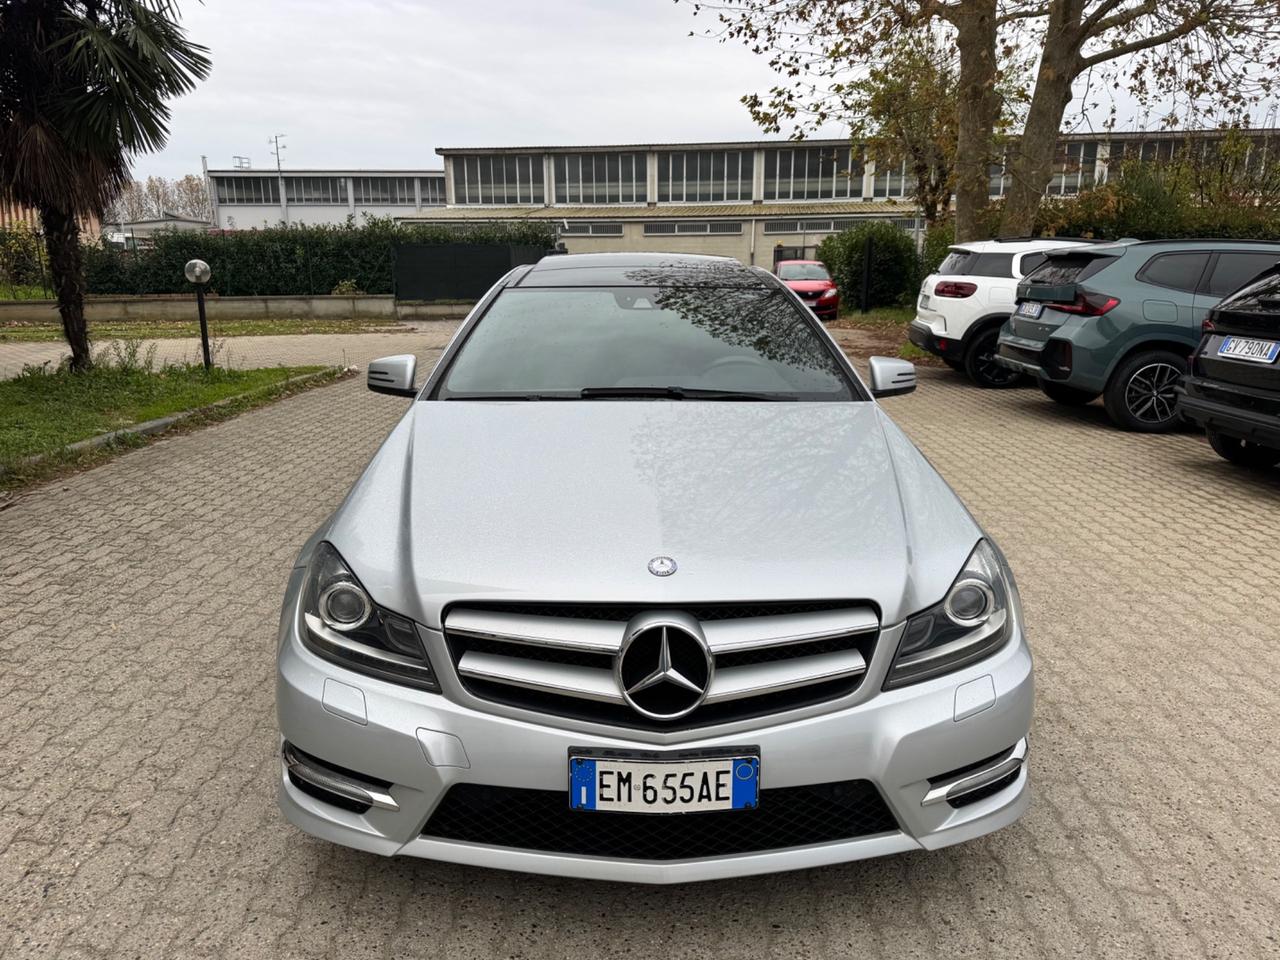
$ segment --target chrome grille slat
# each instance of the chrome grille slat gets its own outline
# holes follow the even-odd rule
[[[879,622],[874,612],[868,608],[851,609],[714,621],[703,624],[704,634],[713,653],[795,644],[830,638],[879,631]]]
[[[614,658],[622,648],[628,622],[617,617],[664,611],[663,605],[611,606],[606,610],[554,605],[508,610],[490,604],[483,608],[453,607],[445,614],[444,630],[458,678],[471,695],[549,714],[586,718],[617,726],[698,726],[782,710],[845,695],[855,690],[866,670],[881,628],[876,611],[867,605],[820,602],[807,609],[789,603],[742,605],[737,616],[721,607],[714,619],[697,619],[715,665],[704,703],[685,718],[675,721],[641,717],[625,699],[615,677]],[[696,618],[697,604],[689,608]]]
[[[543,692],[619,704],[624,703],[611,671],[565,664],[557,664],[469,651],[461,657],[457,667],[459,674],[481,680],[522,687]]]
[[[715,673],[705,701],[709,704],[777,692],[862,674],[866,671],[866,662],[858,651],[852,650],[807,657],[799,659],[723,669]]]
[[[562,617],[539,617],[496,611],[459,609],[449,612],[446,629],[453,633],[506,642],[590,650],[612,654],[619,648],[625,623],[621,622],[577,619]]]

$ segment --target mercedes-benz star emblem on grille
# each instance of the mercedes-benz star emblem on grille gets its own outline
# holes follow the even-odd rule
[[[712,657],[692,618],[689,625],[668,620],[637,618],[628,632],[616,661],[615,672],[619,687],[626,702],[639,713],[652,719],[669,720],[681,717],[696,709],[704,700],[710,686],[712,671]]]
[[[648,564],[648,571],[655,576],[664,577],[672,575],[677,569],[677,563],[673,558],[666,556],[658,556],[651,559]]]

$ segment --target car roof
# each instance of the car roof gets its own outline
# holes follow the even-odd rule
[[[824,265],[822,261],[813,259],[788,259],[776,261],[775,266],[780,266],[786,264],[803,264]]]
[[[1022,237],[1018,238],[995,239],[952,244],[948,249],[979,253],[1003,252],[1015,254],[1025,252],[1068,248],[1088,244],[1096,244],[1102,241],[1071,237],[1043,237],[1037,238]]]
[[[1160,251],[1182,251],[1215,250],[1245,247],[1256,247],[1280,251],[1280,241],[1253,239],[1211,238],[1188,238],[1141,240],[1133,238],[1124,238],[1090,247],[1086,256],[1119,256],[1132,247]],[[1077,253],[1079,252],[1065,249],[1064,253]]]
[[[509,277],[507,285],[515,287],[592,287],[689,285],[762,289],[769,286],[769,280],[756,269],[748,268],[735,258],[684,254],[652,253],[605,253],[601,254],[560,254],[546,256],[527,269],[518,270]]]

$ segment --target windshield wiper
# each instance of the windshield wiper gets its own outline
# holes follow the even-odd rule
[[[581,390],[579,396],[583,399],[625,399],[630,398],[689,399],[753,401],[781,401],[796,400],[797,396],[793,394],[754,392],[673,386],[626,386],[588,387]]]
[[[454,393],[440,398],[444,400],[511,401],[572,400],[580,399],[578,397],[570,394],[511,393],[496,393],[492,394],[474,393]]]

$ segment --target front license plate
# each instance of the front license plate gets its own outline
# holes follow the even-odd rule
[[[1041,315],[1043,311],[1043,303],[1032,301],[1020,301],[1017,305],[1015,311],[1015,315],[1022,317],[1033,319],[1038,319]]]
[[[1237,337],[1228,337],[1223,340],[1218,350],[1218,356],[1223,357],[1272,364],[1280,353],[1280,342]]]
[[[664,814],[752,809],[758,805],[759,758],[755,756],[668,761],[633,760],[609,758],[571,757],[569,774],[571,806],[575,810]]]

